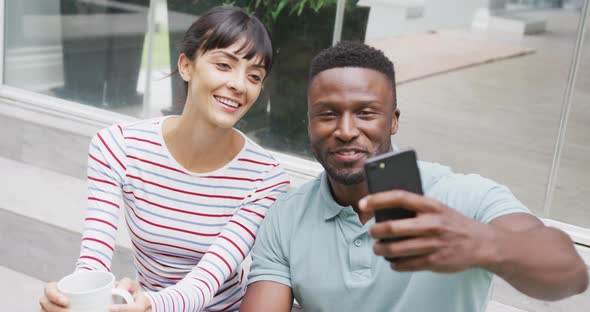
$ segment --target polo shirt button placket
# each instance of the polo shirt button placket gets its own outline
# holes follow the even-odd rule
[[[356,247],[360,247],[362,243],[360,239],[356,239],[354,242],[354,244]]]

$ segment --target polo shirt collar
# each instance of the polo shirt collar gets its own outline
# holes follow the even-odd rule
[[[324,207],[324,219],[327,220],[331,219],[339,215],[343,210],[350,211],[354,214],[350,206],[345,207],[338,204],[334,199],[330,190],[327,174],[324,170],[321,175],[320,180],[320,193],[323,199],[323,202],[326,203],[326,207]]]
[[[327,174],[325,170],[321,173],[320,182],[320,193],[323,198],[325,203],[327,203],[327,207],[324,207],[324,219],[327,220],[331,219],[337,216],[345,209],[345,214],[356,214],[353,209],[349,206],[345,207],[338,204],[334,199],[330,190]],[[398,151],[399,149],[392,141],[392,147],[393,151]]]

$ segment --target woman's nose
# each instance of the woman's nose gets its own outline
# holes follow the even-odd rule
[[[230,78],[227,83],[227,86],[235,92],[238,93],[242,93],[245,91],[246,81],[245,82],[246,76],[247,75],[239,73],[235,73]]]

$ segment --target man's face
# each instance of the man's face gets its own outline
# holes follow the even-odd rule
[[[323,166],[331,179],[335,182],[345,185],[351,185],[363,183],[365,179],[363,168],[364,161],[371,157],[391,150],[390,135],[395,134],[397,130],[399,110],[394,109],[394,91],[391,83],[384,74],[371,69],[352,67],[344,67],[326,70],[316,75],[311,82],[308,93],[308,103],[309,133],[312,150],[316,158]]]

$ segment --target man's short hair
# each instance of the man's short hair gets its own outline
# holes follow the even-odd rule
[[[349,67],[356,67],[372,69],[382,73],[391,81],[395,93],[395,75],[394,66],[392,62],[382,51],[369,46],[361,42],[341,41],[336,45],[324,50],[314,57],[311,64],[309,78],[310,83],[316,75],[323,71],[334,68]]]

